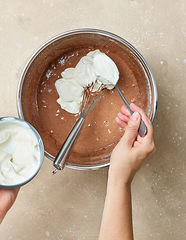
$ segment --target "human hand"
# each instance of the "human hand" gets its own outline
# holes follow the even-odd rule
[[[132,103],[130,106],[134,113],[132,116],[126,107],[122,105],[121,111],[116,119],[117,124],[125,130],[125,132],[119,143],[116,146],[111,154],[110,163],[109,175],[116,181],[121,181],[125,183],[131,183],[132,180],[135,174],[143,164],[155,151],[155,146],[153,138],[153,128],[151,122],[146,115],[142,109]],[[141,119],[143,120],[147,128],[147,134],[143,137],[138,136],[138,131]]]
[[[0,189],[0,223],[1,223],[6,214],[13,204],[16,198],[20,188],[16,188],[18,189]]]

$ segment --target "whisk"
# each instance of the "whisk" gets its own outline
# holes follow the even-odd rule
[[[86,87],[84,91],[82,104],[79,118],[78,118],[70,132],[61,148],[58,153],[55,159],[53,164],[55,168],[53,172],[54,175],[58,170],[63,170],[63,169],[65,166],[67,160],[74,145],[80,132],[86,118],[90,112],[95,106],[105,93],[105,89],[103,84],[102,84],[97,91],[95,95],[91,101],[90,98],[91,92],[93,88],[93,85],[89,86],[91,87]]]

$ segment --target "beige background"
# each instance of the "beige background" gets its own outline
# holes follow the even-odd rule
[[[157,149],[156,153],[140,170],[136,175],[132,185],[134,231],[136,240],[181,240],[186,239],[186,177],[185,156],[186,120],[185,116],[186,102],[186,0],[177,1],[169,0],[81,0],[25,0],[0,0],[0,116],[17,116],[16,101],[17,87],[22,70],[31,54],[46,41],[54,36],[66,31],[79,28],[97,28],[115,33],[128,41],[137,48],[145,58],[152,70],[156,80],[159,96],[159,104],[154,126],[154,136]],[[36,239],[42,240],[49,239],[61,240],[82,239],[98,239],[98,236],[105,196],[108,168],[95,171],[77,171],[66,168],[64,171],[52,176],[53,167],[51,161],[45,158],[41,170],[34,180],[22,188],[16,202],[5,218],[0,228],[0,239],[6,240],[10,239],[14,240],[21,239],[31,240]]]

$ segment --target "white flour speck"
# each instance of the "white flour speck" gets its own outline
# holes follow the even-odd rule
[[[46,73],[47,80],[52,74],[52,70],[48,70]]]

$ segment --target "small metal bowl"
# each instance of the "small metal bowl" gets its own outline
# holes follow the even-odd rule
[[[128,42],[122,38],[114,34],[105,31],[94,29],[79,29],[63,33],[51,39],[42,45],[30,58],[24,69],[19,83],[17,97],[17,103],[19,116],[32,124],[39,132],[43,140],[45,147],[45,153],[47,157],[53,161],[56,155],[51,153],[46,149],[52,146],[46,146],[44,137],[44,131],[49,131],[43,127],[43,123],[39,119],[37,111],[38,111],[37,101],[38,87],[40,77],[49,65],[57,58],[62,55],[67,51],[70,51],[78,46],[82,48],[90,46],[99,49],[104,49],[105,51],[109,51],[114,47],[119,57],[123,58],[139,78],[141,77],[145,83],[148,90],[148,107],[147,114],[153,123],[155,117],[157,105],[157,90],[155,80],[151,71],[147,63],[141,54]],[[89,161],[88,157],[85,162],[84,159],[76,161],[67,161],[66,167],[83,170],[98,169],[109,165],[110,154],[108,152],[100,157],[92,156]],[[30,111],[37,112],[31,116]],[[55,142],[55,138],[50,140]],[[119,105],[117,109],[121,109]]]
[[[35,171],[32,175],[22,182],[15,184],[1,184],[0,182],[0,189],[11,189],[18,188],[26,184],[32,180],[36,175],[39,171],[42,165],[44,157],[44,147],[43,142],[39,134],[35,128],[32,125],[25,121],[21,119],[13,117],[1,117],[0,120],[0,125],[5,121],[9,123],[19,125],[19,127],[23,127],[23,124],[27,126],[34,134],[38,142],[40,156],[39,159],[39,163]]]

